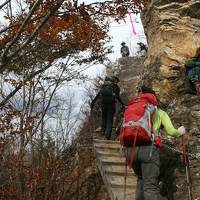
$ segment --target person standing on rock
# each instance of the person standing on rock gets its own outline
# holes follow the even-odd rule
[[[159,187],[158,186],[159,171],[160,165],[159,150],[161,143],[159,129],[163,126],[166,132],[169,136],[177,138],[185,134],[185,128],[186,127],[182,126],[177,129],[175,129],[167,113],[159,108],[156,108],[152,116],[152,124],[153,128],[151,134],[153,135],[151,140],[141,145],[131,146],[127,146],[126,150],[127,163],[129,163],[137,176],[137,180],[136,193],[135,200],[158,200]],[[147,87],[143,86],[139,89],[139,95],[147,94],[152,97],[152,93],[154,96],[154,101],[156,105],[155,92],[151,89]],[[136,115],[135,111],[133,110],[132,115]],[[130,129],[131,124],[128,124]],[[136,137],[138,138],[137,141],[139,140],[139,136]],[[139,120],[136,125],[138,126]],[[137,131],[140,130],[137,127]],[[138,99],[136,103],[140,100]],[[128,105],[127,109],[130,106]],[[132,126],[132,130],[134,130],[133,128]],[[137,132],[138,136],[139,133]],[[125,122],[128,123],[130,122]]]
[[[129,49],[125,42],[122,42],[121,45],[121,50],[120,50],[122,57],[128,57],[130,54]]]
[[[105,79],[104,83],[101,88],[99,92],[93,100],[90,106],[92,110],[94,106],[97,99],[99,98],[101,99],[102,117],[102,134],[109,140],[110,140],[112,131],[113,119],[113,118],[115,111],[115,107],[116,101],[118,101],[123,105],[125,105],[123,101],[121,100],[120,95],[120,89],[118,85],[116,84],[120,81],[119,80],[116,76],[108,77],[108,75]]]

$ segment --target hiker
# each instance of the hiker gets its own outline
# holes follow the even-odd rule
[[[200,94],[200,48],[198,48],[196,52],[196,54],[193,58],[193,59],[186,61],[185,65],[186,71],[186,92],[192,94]]]
[[[146,54],[148,49],[147,46],[148,45],[143,44],[145,43],[139,42],[137,44],[139,47],[138,55],[139,54],[145,55]]]
[[[124,57],[128,57],[130,53],[129,50],[129,49],[125,42],[122,42],[121,45],[122,46],[120,51],[123,58]]]
[[[118,85],[116,84],[120,81],[119,80],[116,76],[111,76],[113,77],[106,77],[104,83],[101,88],[99,92],[91,103],[91,108],[92,110],[94,106],[97,99],[99,98],[101,99],[102,117],[102,134],[109,140],[110,140],[112,131],[113,119],[113,118],[115,111],[115,105],[116,101],[118,101],[123,105],[125,105],[121,99],[120,96],[120,89]]]
[[[159,189],[158,184],[159,169],[160,165],[159,152],[159,148],[161,145],[161,140],[160,136],[159,129],[163,126],[169,136],[175,137],[179,137],[185,134],[185,129],[183,125],[177,129],[174,128],[168,115],[166,112],[157,107],[158,102],[155,96],[155,92],[151,89],[144,86],[142,86],[139,91],[139,94],[135,96],[130,99],[128,105],[125,110],[124,117],[124,122],[121,129],[120,136],[120,141],[126,148],[126,152],[127,162],[129,166],[133,168],[134,171],[137,176],[137,183],[135,200],[158,200],[158,193]],[[129,137],[134,135],[136,137]]]
[[[143,51],[143,49],[146,53],[148,49],[147,46],[148,45],[143,44],[145,43],[140,42],[136,44],[140,45],[138,46],[140,47],[140,51]]]

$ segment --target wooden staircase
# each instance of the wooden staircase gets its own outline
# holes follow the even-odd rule
[[[101,139],[93,139],[93,145],[94,151],[98,166],[99,169],[102,177],[110,196],[111,200],[133,200],[135,197],[136,181],[136,177],[133,172],[132,170],[127,167],[126,189],[125,191],[125,158],[120,151],[120,145],[118,141],[105,140]]]

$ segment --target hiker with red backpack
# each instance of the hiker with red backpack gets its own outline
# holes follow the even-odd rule
[[[120,96],[120,89],[118,85],[116,84],[120,81],[119,80],[116,76],[108,77],[108,75],[105,79],[104,83],[101,88],[99,92],[91,103],[91,110],[94,107],[96,100],[100,98],[101,99],[102,117],[102,135],[103,135],[109,140],[110,140],[112,131],[113,119],[113,118],[115,111],[115,107],[116,101],[118,101],[123,105],[125,105],[121,99]]]
[[[167,134],[173,137],[179,137],[185,134],[185,129],[182,125],[179,129],[175,129],[167,113],[159,108],[157,108],[158,103],[156,98],[155,93],[152,89],[142,86],[139,91],[138,95],[134,96],[129,100],[128,105],[125,110],[124,117],[124,121],[121,128],[120,135],[120,140],[121,144],[125,147],[126,151],[127,164],[132,167],[134,171],[138,178],[137,181],[136,193],[135,200],[157,200],[159,191],[158,184],[159,169],[160,165],[159,152],[159,148],[161,145],[161,138],[159,132],[161,125],[165,128]]]

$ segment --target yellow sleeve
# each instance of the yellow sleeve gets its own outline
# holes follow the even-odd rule
[[[172,123],[170,118],[169,117],[167,113],[162,110],[160,110],[161,123],[164,127],[167,133],[167,135],[174,137],[179,137],[180,135],[179,131],[176,129],[174,127]]]

